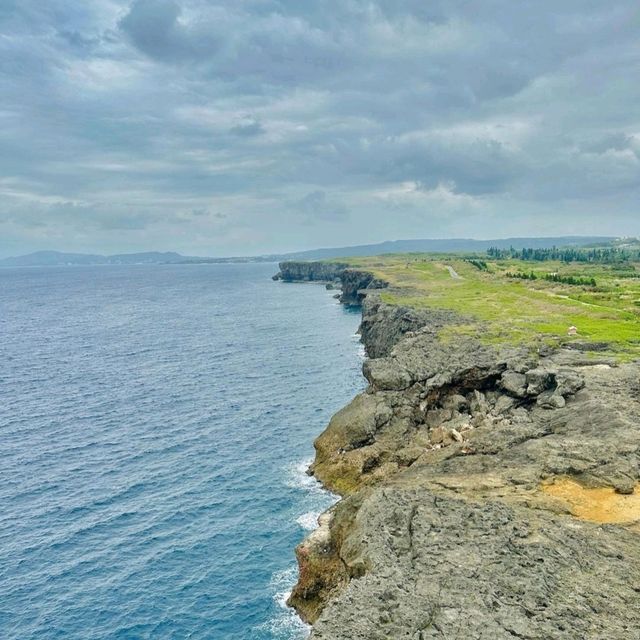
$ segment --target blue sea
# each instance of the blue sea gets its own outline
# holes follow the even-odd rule
[[[335,412],[362,388],[360,345],[356,333],[360,315],[341,306],[323,286],[272,282],[275,264],[75,267],[0,270],[0,639],[214,639],[291,640],[306,637],[307,629],[283,603],[296,578],[294,548],[334,499],[303,473],[313,454],[312,442]]]

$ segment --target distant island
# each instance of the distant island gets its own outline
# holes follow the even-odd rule
[[[615,241],[615,237],[597,236],[558,236],[560,237],[510,238],[484,240],[464,239],[427,239],[386,241],[376,244],[324,248],[295,252],[254,256],[218,257],[207,257],[185,256],[175,252],[148,252],[110,255],[40,251],[19,256],[0,259],[0,267],[43,266],[116,265],[151,264],[205,264],[249,262],[277,262],[289,260],[321,260],[345,256],[356,257],[363,257],[397,253],[419,253],[486,252],[489,248],[508,249],[542,249],[556,247],[565,247],[594,246]]]

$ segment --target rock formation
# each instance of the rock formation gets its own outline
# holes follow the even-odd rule
[[[369,358],[362,367],[369,386],[334,417],[315,443],[316,457],[310,471],[328,488],[344,498],[321,517],[320,526],[296,549],[301,574],[289,602],[313,627],[313,640],[452,639],[618,639],[640,637],[640,367],[637,363],[619,364],[575,350],[485,345],[478,334],[447,342],[440,337],[441,328],[461,320],[450,312],[406,309],[385,305],[375,293],[361,291],[364,278],[350,274],[357,296],[365,295],[361,333]]]
[[[340,279],[348,265],[336,262],[315,262],[293,261],[286,261],[279,264],[280,271],[272,277],[275,280],[281,280],[285,282],[332,282]]]

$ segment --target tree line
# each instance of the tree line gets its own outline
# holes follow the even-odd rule
[[[640,261],[640,251],[624,249],[615,247],[585,249],[581,248],[559,248],[555,247],[544,249],[525,248],[520,250],[512,247],[508,249],[503,249],[492,247],[487,250],[488,256],[494,259],[514,259],[526,261],[559,261],[568,263],[572,262],[591,263],[619,263],[631,261]]]
[[[548,281],[570,285],[581,286],[587,286],[596,287],[597,283],[594,277],[565,276],[555,273],[546,274],[539,276],[532,271],[530,272],[507,272],[506,277],[515,279],[532,280],[537,280],[540,278]]]

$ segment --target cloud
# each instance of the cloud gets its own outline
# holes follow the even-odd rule
[[[214,47],[214,40],[195,28],[190,27],[179,21],[182,14],[181,6],[175,0],[135,0],[127,13],[119,22],[120,27],[138,49],[150,56],[163,61],[180,60],[185,60],[202,55]]]
[[[292,204],[293,209],[301,214],[310,221],[314,222],[333,221],[343,220],[348,215],[347,210],[343,205],[335,201],[330,200],[326,193],[321,190],[316,190],[311,192]]]
[[[633,82],[640,59],[636,2],[622,0],[609,7],[595,0],[524,0],[520,4],[499,0],[477,6],[462,0],[358,0],[303,3],[286,0],[91,0],[85,2],[5,0],[0,9],[0,252],[49,248],[117,252],[123,247],[181,249],[189,253],[262,253],[332,244],[376,241],[391,237],[460,234],[467,236],[570,232],[640,234],[637,204],[640,194],[640,121],[633,106],[640,102],[640,84]]]
[[[248,120],[231,127],[230,132],[238,136],[245,137],[251,137],[263,134],[265,130],[260,122],[255,120]]]

